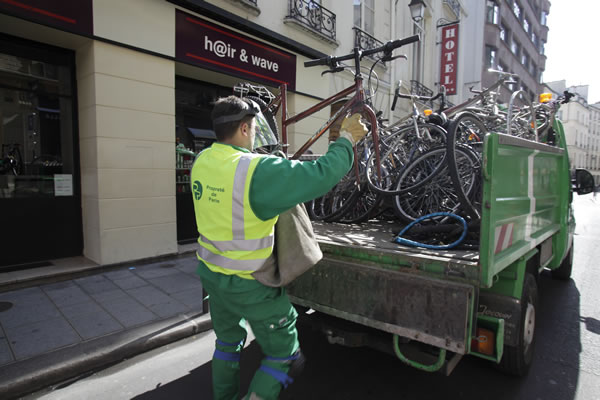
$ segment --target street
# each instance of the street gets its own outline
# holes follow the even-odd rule
[[[287,399],[427,399],[439,398],[460,399],[510,399],[589,400],[600,399],[600,293],[596,289],[600,281],[600,271],[595,265],[600,258],[600,199],[595,199],[590,195],[574,197],[577,225],[575,243],[574,268],[572,279],[568,282],[552,280],[549,273],[543,272],[539,282],[540,304],[536,329],[537,339],[534,362],[528,376],[522,379],[501,375],[489,362],[473,357],[465,357],[449,377],[418,371],[404,365],[395,357],[365,348],[350,348],[328,344],[324,338],[305,329],[300,329],[300,339],[307,361],[305,372],[280,398]],[[210,384],[210,363],[215,337],[211,331],[163,347],[86,376],[31,395],[24,399],[61,399],[139,399],[143,400],[174,399],[212,399]],[[242,395],[247,388],[253,372],[260,362],[261,353],[257,344],[249,339],[242,358]]]

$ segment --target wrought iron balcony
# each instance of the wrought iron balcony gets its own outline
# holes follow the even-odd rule
[[[419,96],[424,96],[429,97],[433,96],[433,91],[421,83],[415,80],[411,80],[411,94]]]
[[[459,2],[457,1],[459,0],[444,0],[443,2],[452,10],[456,17],[456,18],[460,18],[460,13],[461,7]]]
[[[361,50],[367,50],[375,48],[383,45],[384,43],[366,32],[357,27],[353,27],[355,34],[355,47],[357,47]],[[372,55],[368,57],[373,58]]]
[[[292,19],[298,22],[302,25],[309,28],[314,31],[321,34],[334,41],[336,40],[336,15],[318,3],[311,0],[289,0],[289,14],[287,18]]]

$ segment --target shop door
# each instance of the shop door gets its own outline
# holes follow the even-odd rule
[[[2,230],[0,242],[0,272],[40,265],[47,265],[48,260],[82,254],[82,228],[78,146],[76,130],[75,106],[74,53],[67,51],[6,37],[0,37],[0,226]]]
[[[185,150],[177,152],[176,180],[177,232],[178,243],[182,244],[195,242],[198,237],[190,185],[190,171],[195,155],[211,145],[216,139],[212,126],[211,113],[214,103],[218,98],[232,95],[233,89],[177,76],[176,81],[176,146]]]

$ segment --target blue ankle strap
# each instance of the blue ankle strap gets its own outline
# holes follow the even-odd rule
[[[239,362],[241,357],[241,353],[234,353],[224,352],[217,349],[215,349],[215,351],[213,355],[213,358],[219,359],[221,360],[235,362]]]
[[[260,366],[260,370],[270,375],[275,379],[280,382],[283,386],[286,389],[289,384],[293,383],[293,379],[283,372],[264,365]]]
[[[237,346],[244,343],[244,340],[239,341],[241,342],[231,343],[225,342],[218,339],[217,338],[216,343],[223,346]]]

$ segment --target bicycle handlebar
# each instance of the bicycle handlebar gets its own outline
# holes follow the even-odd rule
[[[414,35],[406,38],[390,41],[379,47],[369,50],[365,50],[360,53],[360,58],[380,52],[391,53],[393,50],[408,44],[416,42],[420,40],[420,35]],[[333,68],[338,62],[350,60],[356,57],[354,52],[346,55],[337,57],[333,56],[329,56],[319,59],[304,61],[304,67],[311,67],[321,65],[329,66]]]

